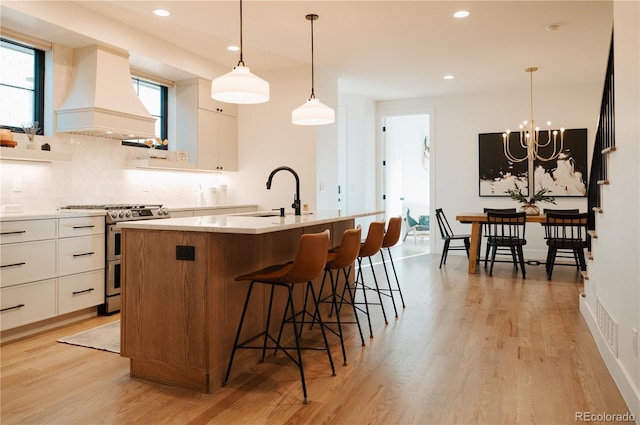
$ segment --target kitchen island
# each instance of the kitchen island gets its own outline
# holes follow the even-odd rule
[[[189,217],[121,223],[122,235],[122,266],[121,355],[130,358],[130,376],[206,393],[221,385],[232,347],[248,286],[248,282],[236,282],[234,277],[269,265],[287,262],[295,256],[300,236],[305,233],[314,233],[330,229],[332,247],[339,244],[344,230],[354,227],[356,218],[377,215],[382,219],[382,212],[343,214],[334,211],[298,216],[262,216],[271,212],[212,216]],[[253,297],[244,327],[248,336],[264,330],[268,295],[254,290],[261,295]],[[256,363],[258,357],[252,351],[237,357],[238,368]],[[302,306],[303,292],[301,286],[296,293],[297,305]],[[276,318],[283,311],[273,310]]]

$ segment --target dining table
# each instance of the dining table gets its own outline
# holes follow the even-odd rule
[[[482,236],[482,224],[487,223],[487,214],[484,212],[471,212],[467,213],[462,213],[457,215],[456,218],[460,223],[471,223],[470,253],[469,251],[468,272],[470,274],[475,274],[477,271],[477,267],[480,250],[480,243]],[[536,215],[526,215],[526,222],[535,223],[546,223],[546,215],[541,213]]]

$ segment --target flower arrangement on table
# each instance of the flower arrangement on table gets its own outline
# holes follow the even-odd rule
[[[531,215],[536,215],[540,213],[539,208],[535,204],[538,202],[542,202],[556,204],[555,197],[546,194],[550,192],[550,189],[542,188],[539,190],[532,196],[528,198],[523,194],[521,188],[514,181],[514,188],[506,190],[505,193],[509,194],[511,198],[523,204],[521,210]]]

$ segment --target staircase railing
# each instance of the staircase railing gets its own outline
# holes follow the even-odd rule
[[[614,91],[614,87],[613,34],[612,33],[608,62],[600,111],[589,178],[588,191],[588,210],[589,214],[588,223],[588,230],[595,230],[595,216],[596,212],[602,212],[601,195],[601,186],[608,183],[608,165],[607,156],[610,152],[615,150],[615,134]],[[589,249],[591,245],[591,241],[589,237]]]

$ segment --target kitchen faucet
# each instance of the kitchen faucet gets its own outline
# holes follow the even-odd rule
[[[286,166],[282,166],[273,170],[270,174],[266,183],[266,187],[269,191],[271,188],[272,180],[275,174],[279,171],[283,170],[291,172],[295,178],[296,184],[296,192],[292,206],[295,211],[295,215],[300,216],[301,214],[300,188],[299,175],[291,168]]]

